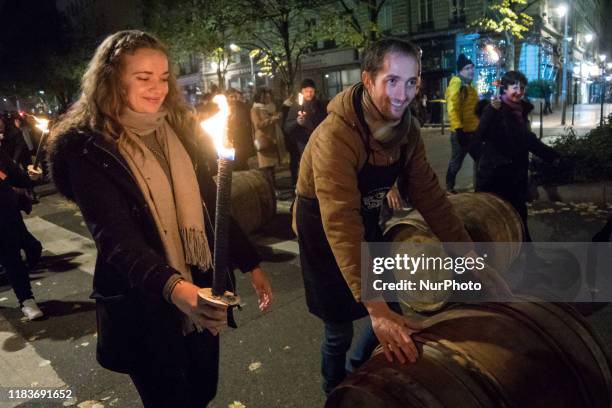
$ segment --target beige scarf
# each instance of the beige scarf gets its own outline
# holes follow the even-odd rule
[[[364,86],[362,102],[364,118],[375,140],[379,142],[386,148],[392,147],[403,140],[410,126],[411,119],[410,108],[406,109],[406,112],[400,120],[391,121],[385,118],[376,106],[367,90]]]
[[[195,265],[206,271],[213,263],[204,228],[204,210],[196,175],[189,155],[166,119],[166,112],[151,113],[138,113],[127,108],[119,118],[125,130],[118,141],[119,152],[126,161],[152,212],[164,249],[169,265],[181,273],[183,278],[191,282],[192,278],[189,265]],[[154,132],[162,152],[168,164],[170,175],[169,179],[151,149],[147,147],[141,138]]]

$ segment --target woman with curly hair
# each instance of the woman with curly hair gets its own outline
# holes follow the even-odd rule
[[[131,30],[116,33],[106,38],[97,49],[83,77],[81,97],[54,128],[50,156],[54,180],[60,192],[77,204],[96,243],[98,254],[94,275],[92,297],[96,302],[98,333],[97,358],[101,365],[111,370],[129,374],[146,407],[202,407],[214,398],[218,382],[219,331],[233,320],[226,308],[198,303],[198,289],[211,286],[213,213],[206,210],[214,203],[216,189],[206,165],[196,122],[183,101],[170,65],[167,51],[161,42],[150,34]],[[243,271],[249,271],[263,311],[268,307],[272,294],[269,281],[259,265],[261,258],[233,220],[230,227],[230,253],[233,263]],[[227,290],[235,291],[233,275],[229,277]]]

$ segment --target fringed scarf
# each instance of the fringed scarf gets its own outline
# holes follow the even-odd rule
[[[168,264],[179,272],[186,280],[193,282],[189,265],[197,266],[204,270],[209,269],[213,263],[204,227],[204,209],[195,172],[189,155],[166,119],[166,111],[154,113],[138,113],[127,108],[119,118],[125,130],[118,142],[119,152],[126,161],[152,212],[164,249]],[[142,138],[154,132],[160,153],[143,142]],[[170,171],[168,176],[159,162],[165,160]]]

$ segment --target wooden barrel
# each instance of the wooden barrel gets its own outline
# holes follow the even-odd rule
[[[232,187],[231,196],[232,206],[231,213],[246,234],[252,233],[271,220],[276,213],[276,202],[274,190],[264,175],[258,170],[249,170],[247,171],[237,171],[232,173]]]
[[[498,270],[505,271],[519,255],[524,233],[520,217],[511,205],[497,196],[487,193],[464,193],[448,196],[456,212],[474,242],[491,242],[492,245],[481,244],[479,248],[482,252],[487,254],[487,263]],[[414,210],[405,217],[394,222],[385,232],[385,240],[391,242],[417,244],[435,244],[439,241],[419,212]],[[451,293],[438,290],[430,293],[423,291],[412,291],[411,296],[418,298],[417,302],[410,300],[405,302],[411,309],[421,312],[439,310]],[[420,270],[418,273],[432,281],[440,282],[452,278],[452,271]],[[436,255],[447,256],[443,254],[433,254],[435,245],[428,245],[429,253],[424,254],[429,256]],[[500,242],[509,244],[501,245],[493,245]]]
[[[504,269],[514,261],[520,252],[524,234],[522,223],[519,215],[510,204],[495,195],[487,193],[463,193],[449,196],[449,200],[453,205],[455,211],[464,224],[467,231],[474,242],[494,242],[513,243],[517,245],[506,245],[492,248],[487,261],[490,265],[498,269]],[[385,232],[385,240],[395,242],[423,242],[428,239],[432,242],[439,242],[419,212],[414,210],[405,217],[394,222]]]
[[[413,364],[388,363],[383,353],[378,349],[369,361],[337,387],[328,397],[325,408],[363,407],[374,408],[428,408],[439,407],[456,408],[499,407],[536,408],[548,407],[563,408],[609,408],[612,404],[612,377],[609,360],[603,344],[587,323],[576,311],[565,303],[509,303],[457,304],[425,320],[425,329],[412,336],[420,353],[420,359]]]
[[[385,234],[385,240],[397,245],[391,245],[391,254],[405,253],[401,246],[406,243],[411,243],[410,252],[417,254],[422,254],[428,257],[446,257],[447,255],[436,236],[431,231],[428,225],[420,216],[415,216],[412,212],[411,217],[404,218],[389,228]],[[437,290],[433,291],[423,290],[418,288],[399,294],[399,300],[413,310],[421,312],[439,310],[447,301],[451,294],[451,291]],[[453,272],[446,269],[433,269],[420,268],[415,275],[411,276],[408,270],[395,271],[395,280],[411,280],[415,276],[421,277],[426,276],[429,281],[442,282],[453,277]]]
[[[485,193],[466,193],[448,196],[457,214],[464,224],[467,231],[474,242],[490,242],[515,243],[515,245],[504,245],[487,247],[488,263],[498,270],[505,270],[516,258],[520,252],[524,234],[522,222],[518,214],[511,204],[493,194]]]

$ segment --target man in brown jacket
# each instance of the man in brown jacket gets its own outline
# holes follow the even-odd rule
[[[400,362],[415,361],[418,354],[410,336],[414,331],[409,321],[403,317],[397,303],[365,300],[362,304],[361,259],[361,243],[382,241],[382,232],[378,224],[379,209],[386,194],[401,172],[411,202],[442,242],[472,242],[447,198],[426,158],[424,146],[417,123],[411,117],[408,107],[417,92],[420,79],[420,51],[410,43],[393,39],[386,39],[372,44],[364,55],[362,82],[336,96],[329,104],[327,117],[311,136],[301,160],[297,189],[298,198],[294,210],[307,303],[310,311],[324,321],[325,331],[322,347],[323,390],[328,393],[346,377],[346,368],[350,371],[366,360],[379,341],[388,359],[397,358]],[[352,321],[370,314],[371,327],[366,330],[345,368],[346,354],[351,345],[353,334]]]

